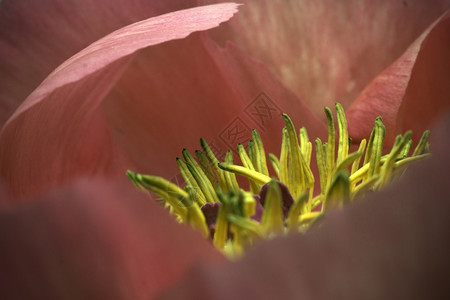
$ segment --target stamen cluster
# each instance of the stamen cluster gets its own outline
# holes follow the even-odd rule
[[[374,128],[368,141],[362,139],[356,152],[349,153],[351,141],[348,135],[347,124],[343,108],[340,104],[336,104],[336,111],[338,130],[337,144],[335,124],[332,112],[327,106],[325,110],[328,128],[328,142],[322,142],[318,137],[315,141],[315,150],[320,183],[320,193],[314,194],[315,179],[310,167],[312,146],[305,128],[300,128],[298,136],[289,115],[282,114],[286,126],[283,128],[280,157],[268,153],[268,158],[275,172],[276,177],[270,177],[263,143],[257,131],[253,130],[247,149],[241,144],[237,145],[241,165],[234,164],[233,153],[230,149],[226,154],[224,162],[220,163],[204,139],[200,140],[202,150],[195,151],[196,160],[185,148],[182,152],[184,158],[177,158],[177,163],[186,185],[183,189],[163,178],[156,176],[145,175],[127,171],[127,176],[140,189],[153,192],[176,219],[197,229],[206,237],[210,237],[216,247],[232,257],[240,256],[245,250],[259,240],[293,232],[304,232],[330,209],[343,206],[367,192],[380,189],[402,174],[408,165],[429,155],[429,131],[425,131],[421,139],[412,154],[408,156],[412,147],[411,131],[398,135],[390,152],[383,156],[385,129],[381,117],[376,118]],[[235,174],[247,177],[251,191],[245,191],[239,187]]]

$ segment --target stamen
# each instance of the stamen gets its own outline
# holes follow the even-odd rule
[[[219,168],[218,164],[220,163],[207,143],[202,137],[200,141],[201,146],[206,155],[210,162],[216,175],[218,180],[218,184],[222,191],[227,191],[231,190],[231,187],[227,186],[227,184],[225,178],[225,172]]]
[[[274,170],[278,178],[280,178],[281,177],[280,172],[280,162],[276,156],[274,154],[270,153],[269,152],[268,156]]]
[[[347,171],[341,171],[336,174],[333,180],[328,189],[326,197],[323,203],[322,209],[323,213],[331,209],[329,208],[337,207],[342,208],[344,204],[349,202],[350,198],[350,183]]]
[[[240,159],[244,167],[252,171],[256,171],[251,160],[247,154],[243,145],[242,144],[238,144],[238,151]],[[249,178],[250,189],[252,193],[257,194],[263,185],[256,180]]]
[[[215,190],[218,188],[217,182],[216,182],[213,170],[212,171],[211,166],[206,155],[202,151],[196,150],[195,152],[196,156],[201,168],[209,180],[212,184]]]
[[[338,164],[345,160],[347,158],[349,146],[348,140],[348,136],[347,123],[343,109],[341,105],[340,104],[336,104],[336,109],[338,122],[339,134],[339,140],[338,155],[336,163]]]
[[[380,167],[380,161],[382,153],[384,141],[385,133],[385,128],[382,122],[381,117],[377,117],[375,122],[375,126],[372,132],[370,139],[368,150],[369,151],[365,153],[368,157],[369,165],[369,169],[367,173],[367,179],[373,176],[377,173],[379,173]]]
[[[409,132],[405,133],[404,137],[400,136],[397,136],[394,146],[391,151],[388,155],[381,169],[380,175],[382,179],[380,182],[381,187],[382,186],[386,185],[389,181],[392,173],[395,161],[397,160],[399,155],[410,139],[411,135],[412,135],[412,131],[407,131]]]
[[[186,162],[179,158],[176,158],[176,161],[182,176],[187,185],[188,186],[192,187],[197,191],[201,191],[200,187],[195,179],[191,174],[187,166]],[[198,199],[199,203],[199,204],[203,205],[207,203],[207,201],[203,193],[199,193]]]
[[[205,217],[200,208],[197,204],[199,202],[198,198],[200,194],[196,192],[194,188],[190,187],[186,187],[186,191],[188,192],[189,197],[183,198],[182,201],[185,205],[187,209],[187,222],[191,227],[200,231],[206,239],[209,235],[209,230],[206,222]]]
[[[195,150],[196,159],[184,148],[182,152],[183,159],[177,157],[176,161],[186,185],[184,189],[158,176],[142,175],[127,170],[127,177],[138,189],[156,194],[159,200],[179,222],[187,224],[199,231],[230,258],[237,258],[256,243],[265,238],[297,232],[305,232],[312,226],[319,226],[325,213],[333,209],[341,209],[367,192],[381,189],[403,174],[407,166],[429,156],[429,131],[424,132],[412,155],[408,156],[412,147],[411,130],[397,137],[391,150],[383,156],[385,129],[380,116],[376,118],[373,130],[368,140],[364,139],[360,142],[357,152],[349,153],[351,139],[348,135],[347,122],[341,104],[336,104],[336,113],[338,129],[338,138],[336,142],[336,132],[333,115],[329,107],[324,109],[327,120],[328,134],[327,142],[322,142],[318,137],[314,141],[320,191],[314,194],[315,179],[310,167],[312,147],[306,128],[300,128],[297,134],[291,119],[286,114],[282,115],[285,125],[282,131],[281,151],[279,157],[269,152],[268,158],[275,172],[276,177],[271,177],[267,165],[266,153],[260,135],[256,130],[252,130],[252,138],[248,143],[247,152],[243,144],[238,144],[237,150],[242,165],[235,164],[231,149],[226,154],[224,162],[219,162],[204,139],[200,139],[202,150]],[[249,180],[250,192],[240,189],[235,175],[244,176]]]
[[[429,145],[428,140],[430,133],[429,129],[428,131],[427,129],[423,134],[417,146],[414,151],[414,152],[412,156],[422,155],[421,154],[429,152]]]
[[[286,124],[287,133],[287,137],[289,141],[287,154],[289,162],[287,163],[287,185],[292,194],[294,198],[297,198],[302,192],[308,188],[312,187],[314,184],[314,178],[311,171],[309,165],[307,165],[303,154],[308,151],[306,150],[302,153],[298,140],[294,126],[290,118],[285,114],[283,114],[283,118]],[[282,165],[282,167],[286,167],[286,166]]]
[[[226,171],[232,172],[246,177],[252,180],[261,185],[263,185],[271,180],[271,178],[265,175],[254,170],[253,170],[240,166],[227,163],[219,163],[218,166],[222,169]]]
[[[267,176],[269,176],[268,167],[267,167],[265,151],[263,145],[262,141],[258,132],[254,129],[252,131],[252,140],[249,141],[254,141],[253,142],[253,146],[250,146],[250,142],[249,143],[249,149],[253,149],[250,153],[250,157],[255,167],[255,170]]]
[[[235,174],[231,172],[225,172],[225,180],[227,184],[227,185],[230,189],[231,190],[237,192],[239,191],[239,186],[235,177]],[[233,164],[234,163],[233,158],[233,153],[230,149],[229,151],[227,151],[225,158],[225,162],[229,164]]]
[[[328,167],[326,170],[328,176],[329,173],[329,176],[327,180],[328,184],[331,180],[331,172],[334,168],[335,154],[335,132],[334,121],[333,116],[331,110],[327,107],[326,106],[324,110],[327,118],[328,134],[328,142],[326,148],[326,152],[327,154],[325,162]]]
[[[304,209],[306,202],[308,198],[308,193],[303,193],[294,203],[289,212],[288,219],[288,228],[289,232],[295,232],[298,230],[300,222],[301,213]]]
[[[267,194],[265,199],[264,212],[262,217],[261,224],[264,233],[267,238],[274,235],[279,235],[283,233],[284,227],[283,223],[282,200],[281,191],[279,186],[276,180],[271,180],[268,186]]]
[[[207,202],[218,202],[218,199],[214,189],[211,183],[203,172],[195,162],[195,164],[191,161],[192,157],[188,154],[186,155],[187,150],[182,152],[186,160],[185,164],[190,173],[198,185],[199,189],[203,194]]]

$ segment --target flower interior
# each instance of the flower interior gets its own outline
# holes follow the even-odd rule
[[[202,149],[195,152],[196,160],[185,148],[182,152],[184,158],[177,158],[177,163],[186,185],[182,188],[164,178],[127,171],[127,175],[137,188],[156,194],[161,202],[180,223],[185,223],[200,231],[205,237],[211,239],[215,247],[231,258],[237,258],[259,241],[277,236],[298,232],[305,232],[320,220],[330,209],[341,208],[369,192],[381,189],[403,174],[408,165],[429,156],[428,130],[424,132],[414,151],[410,154],[412,145],[411,130],[397,137],[389,153],[383,154],[385,130],[381,117],[376,118],[374,127],[369,139],[361,141],[357,150],[349,154],[351,141],[348,135],[347,123],[343,108],[340,104],[336,104],[338,135],[336,135],[335,123],[332,112],[327,106],[324,110],[327,118],[328,132],[328,139],[325,143],[317,137],[314,142],[319,178],[315,178],[311,168],[312,144],[304,127],[300,129],[298,135],[289,115],[283,114],[285,125],[282,131],[281,152],[279,158],[273,154],[266,155],[262,140],[256,130],[252,130],[252,138],[248,143],[247,149],[240,143],[237,149],[242,166],[235,164],[232,150],[227,151],[224,162],[220,163],[204,139],[200,139]],[[235,175],[247,177],[249,184],[249,190],[241,189]],[[313,192],[316,179],[320,181],[320,192]],[[267,161],[271,164],[276,176],[270,176]]]

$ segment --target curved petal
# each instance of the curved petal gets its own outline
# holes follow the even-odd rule
[[[228,19],[236,12],[236,4],[231,3],[196,8],[167,14],[136,23],[115,32],[93,44],[67,61],[54,71],[26,100],[17,110],[2,130],[0,138],[0,150],[1,174],[10,185],[11,193],[16,197],[25,197],[67,181],[83,174],[114,175],[124,175],[125,165],[132,167],[112,141],[104,120],[104,114],[99,108],[100,103],[116,82],[132,59],[130,54],[144,47],[161,43],[172,39],[184,37],[193,31],[211,28]]]
[[[430,24],[450,6],[450,0],[433,0],[393,1],[349,0],[343,1],[323,0],[319,1],[271,0],[259,1],[247,0],[240,13],[234,20],[215,31],[218,41],[231,40],[251,55],[267,64],[270,68],[292,91],[301,96],[320,118],[324,118],[322,108],[326,105],[331,107],[337,101],[341,102],[346,109],[366,85],[380,72],[396,60],[420,34]],[[207,4],[218,0],[206,0]]]
[[[366,121],[374,118],[381,114],[383,121],[386,127],[386,139],[392,144],[396,134],[404,130],[414,129],[414,138],[417,142],[423,131],[427,128],[440,112],[445,111],[445,107],[450,105],[448,87],[450,52],[450,45],[448,36],[450,35],[450,12],[448,12],[426,30],[409,48],[401,57],[373,80],[349,108],[347,114],[351,136],[357,140],[368,137],[374,124]],[[405,115],[404,125],[399,122],[401,112]],[[405,106],[402,112],[401,105]]]
[[[233,3],[227,3],[193,8],[170,13],[138,22],[120,29],[97,41],[68,59],[51,73],[44,81],[25,101],[15,112],[9,121],[12,120],[55,90],[63,86],[80,80],[100,70],[106,66],[143,48],[172,40],[184,38],[193,32],[212,28],[217,26],[222,22],[229,20],[237,11],[237,5]]]
[[[190,271],[184,279],[157,299],[228,299],[230,291],[244,299],[391,299],[411,299],[440,298],[448,293],[449,261],[448,254],[450,250],[450,223],[448,213],[450,209],[448,180],[446,175],[450,166],[448,133],[450,129],[450,113],[447,119],[436,132],[433,157],[428,161],[411,167],[400,182],[385,191],[373,194],[359,203],[340,211],[336,211],[327,216],[321,228],[304,235],[295,235],[270,241],[261,245],[238,262],[219,266],[199,266]]]
[[[178,224],[154,202],[130,187],[99,181],[86,180],[35,199],[32,204],[0,212],[0,265],[2,269],[0,288],[5,299],[150,299],[160,290],[172,283],[190,267],[198,262],[219,263],[225,259],[209,242],[188,227]]]
[[[0,6],[0,128],[20,104],[42,81],[46,76],[65,60],[105,35],[122,27],[138,21],[162,14],[195,6],[197,1],[191,0],[177,0],[167,1],[163,0],[141,1],[117,0],[112,3],[108,1],[85,1],[81,2],[76,0],[59,1],[49,0],[2,0]]]
[[[450,106],[450,91],[449,87],[450,77],[450,10],[442,19],[439,25],[431,31],[429,35],[423,44],[413,68],[410,80],[399,111],[398,130],[405,130],[412,129],[417,140],[423,130],[430,128],[434,121],[440,117]]]

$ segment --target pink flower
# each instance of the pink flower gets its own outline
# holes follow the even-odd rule
[[[351,133],[356,139],[366,137],[375,116],[381,114],[391,134],[411,128],[418,134],[432,123],[449,105],[448,81],[450,77],[449,40],[450,14],[443,14],[450,5],[448,1],[342,1],[298,2],[248,1],[236,18],[210,34],[190,32],[213,28],[236,13],[236,4],[225,4],[175,12],[125,26],[149,17],[197,5],[196,1],[117,1],[114,5],[96,2],[42,0],[33,2],[4,0],[0,5],[0,30],[1,121],[4,125],[0,134],[0,175],[10,195],[2,197],[0,223],[1,256],[0,265],[10,275],[0,280],[0,287],[11,297],[140,299],[152,297],[181,277],[191,266],[201,261],[208,264],[192,270],[197,282],[186,279],[169,296],[197,297],[200,293],[217,298],[237,289],[241,295],[258,296],[285,295],[292,298],[297,293],[320,297],[340,295],[381,297],[389,295],[421,297],[413,291],[425,292],[424,278],[442,271],[437,259],[444,259],[449,246],[440,237],[448,235],[445,196],[444,167],[450,165],[444,151],[450,146],[443,142],[430,163],[419,166],[398,186],[367,201],[341,213],[331,214],[324,228],[305,237],[295,236],[266,243],[237,264],[210,267],[209,262],[224,260],[200,236],[170,220],[161,209],[120,183],[127,168],[168,177],[176,175],[174,159],[183,147],[196,148],[200,137],[215,141],[223,148],[228,141],[223,134],[234,125],[259,127],[269,151],[279,152],[281,119],[265,119],[254,110],[256,101],[273,104],[269,109],[289,112],[297,125],[306,126],[311,136],[323,135],[325,128],[319,109],[338,100],[347,108]],[[90,181],[67,185],[82,177],[94,178]],[[425,245],[436,248],[434,256],[426,253]],[[435,169],[439,178],[422,177]],[[234,41],[223,48],[217,45],[227,40]],[[423,205],[423,197],[430,197],[430,205]],[[232,278],[236,271],[247,276]],[[297,278],[302,278],[309,284],[298,284]],[[34,202],[16,208],[19,202]],[[265,280],[275,283],[261,287]],[[389,267],[385,275],[380,267]],[[430,289],[438,294],[441,287]],[[366,221],[367,211],[374,211]]]

